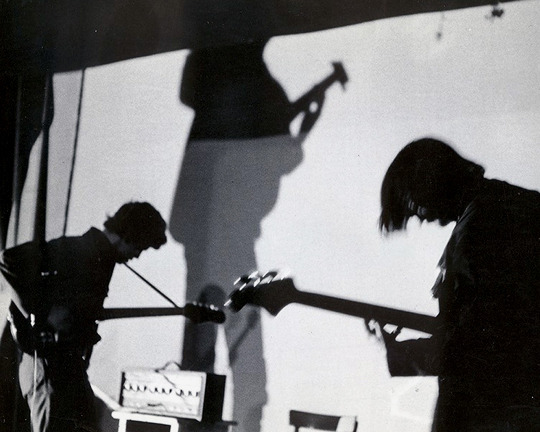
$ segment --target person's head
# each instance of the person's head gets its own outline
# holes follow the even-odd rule
[[[484,168],[477,164],[463,158],[446,143],[432,138],[424,138],[410,143],[400,151],[388,169],[382,184],[381,193],[381,213],[379,221],[379,227],[382,232],[389,232],[405,229],[408,221],[411,217],[416,216],[423,221],[438,221],[442,226],[458,219],[467,203],[469,192],[476,188],[484,174]]]
[[[141,252],[151,247],[157,249],[167,242],[165,233],[166,227],[166,223],[160,214],[151,204],[144,202],[132,202],[122,205],[112,217],[108,217],[104,224],[105,229],[108,234],[110,239],[113,238],[112,243],[118,253],[117,262],[125,262],[132,258],[138,257]]]

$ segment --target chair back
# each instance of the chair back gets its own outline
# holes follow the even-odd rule
[[[328,415],[294,410],[290,410],[289,423],[295,428],[295,432],[299,432],[301,428],[307,428],[337,432],[356,432],[357,426],[357,420],[355,416],[350,416]]]

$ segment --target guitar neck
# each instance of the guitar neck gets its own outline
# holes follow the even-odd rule
[[[339,81],[338,73],[334,72],[328,76],[320,82],[314,86],[307,92],[292,104],[295,109],[293,110],[296,115],[296,111],[299,111],[308,108],[314,97],[323,92],[331,86],[335,82]]]
[[[148,317],[169,316],[184,315],[184,308],[178,307],[162,308],[142,307],[140,308],[107,308],[102,311],[98,320],[101,321],[113,319],[128,318]]]
[[[314,87],[315,88],[320,91],[328,89],[334,83],[338,81],[339,81],[339,77],[337,73],[333,72]]]
[[[373,319],[377,321],[382,325],[387,324],[391,324],[432,334],[436,331],[437,322],[436,318],[432,316],[389,308],[375,305],[318,294],[301,291],[297,291],[295,297],[291,303],[296,303],[365,319]]]

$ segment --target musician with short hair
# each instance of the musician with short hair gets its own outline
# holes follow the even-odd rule
[[[432,292],[439,302],[439,329],[431,338],[398,342],[388,332],[383,332],[391,375],[426,374],[439,376],[439,394],[433,427],[436,432],[502,431],[527,432],[540,431],[540,194],[499,180],[485,178],[483,167],[462,157],[448,145],[435,139],[426,138],[411,143],[401,150],[388,169],[382,184],[380,230],[385,233],[405,229],[410,218],[415,216],[422,221],[437,221],[442,225],[457,222],[439,264],[441,271]]]
[[[0,257],[0,268],[5,284],[12,294],[12,303],[10,307],[10,320],[14,337],[19,344],[22,354],[19,370],[19,380],[22,393],[29,405],[33,432],[68,432],[97,431],[94,407],[94,397],[87,375],[87,369],[92,348],[100,339],[97,330],[96,320],[102,310],[115,265],[140,256],[141,252],[151,247],[157,249],[166,242],[166,224],[158,211],[147,202],[130,202],[122,206],[114,215],[106,220],[102,230],[92,227],[83,236],[63,237],[45,243],[29,242],[3,251]]]

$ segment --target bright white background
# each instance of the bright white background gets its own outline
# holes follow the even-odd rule
[[[323,113],[304,144],[304,160],[298,168],[282,179],[278,203],[264,220],[256,248],[259,269],[287,269],[301,289],[436,315],[438,309],[430,294],[438,260],[452,228],[411,224],[409,232],[382,239],[377,229],[379,187],[386,169],[399,150],[409,141],[429,134],[446,140],[467,157],[485,166],[487,175],[539,190],[540,129],[539,10],[537,1],[506,3],[503,18],[488,21],[489,7],[392,19],[311,34],[273,38],[266,47],[265,59],[270,71],[293,101],[331,72],[331,61],[342,61],[350,79],[345,91],[334,85],[327,93]],[[177,98],[187,51],[179,51],[86,70],[78,147],[67,229],[69,235],[79,235],[91,225],[98,226],[123,203],[130,200],[151,201],[166,217],[170,215],[182,157],[194,113]],[[437,391],[435,378],[388,378],[384,349],[368,335],[361,320],[292,304],[274,318],[264,314],[263,329],[269,399],[264,411],[261,431],[287,431],[289,409],[358,415],[361,432],[428,432]],[[114,398],[118,397],[121,370],[131,366],[157,367],[180,357],[183,321],[182,317],[106,322],[99,327],[103,339],[96,348],[90,372],[92,382]],[[81,72],[55,75],[55,118],[51,134],[51,162],[48,235],[62,235]],[[180,304],[185,292],[185,265],[182,246],[171,238],[164,248],[144,254],[134,266]],[[106,306],[168,306],[125,269],[117,269]],[[34,179],[28,179],[23,214],[30,214]],[[228,372],[223,353],[217,367]]]

